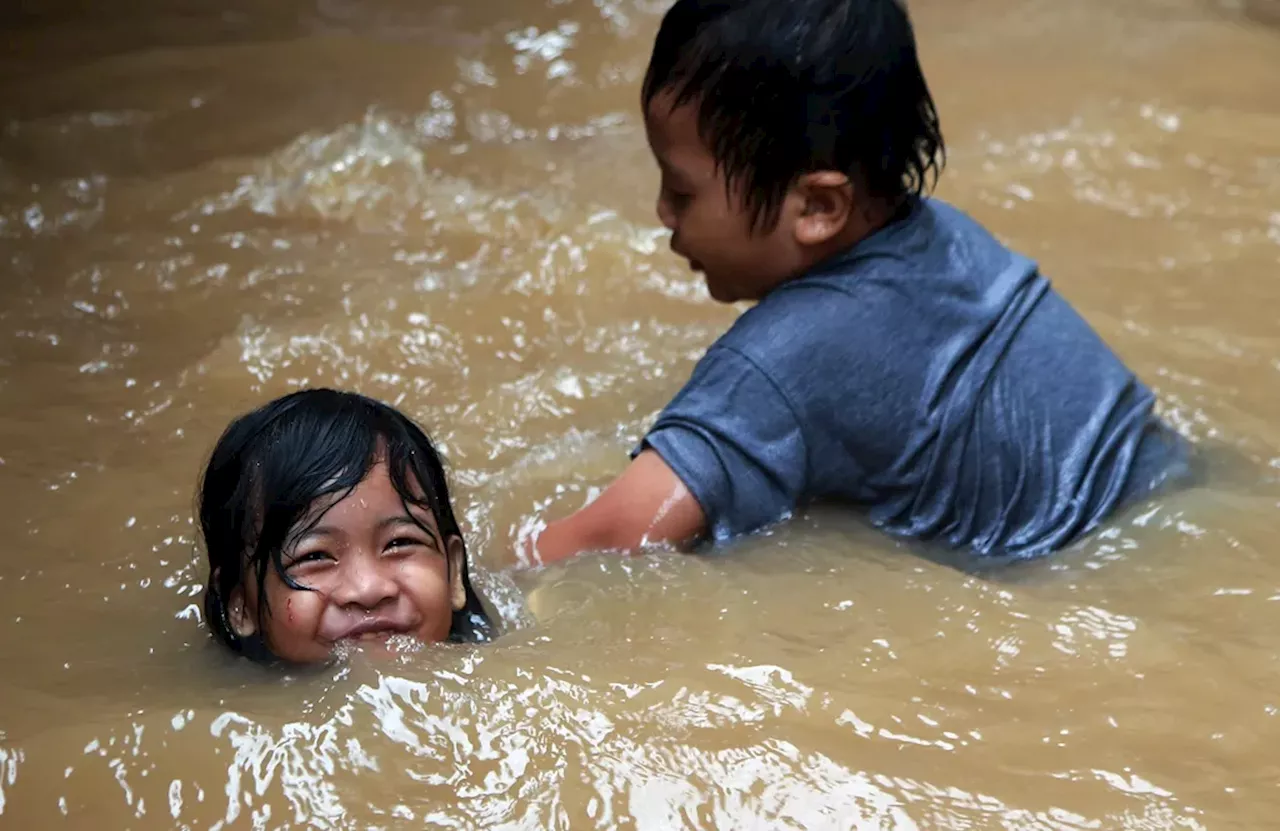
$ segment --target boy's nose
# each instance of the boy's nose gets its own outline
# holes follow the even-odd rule
[[[656,212],[661,224],[669,230],[675,231],[676,221],[675,213],[672,209],[668,201],[664,196],[660,195],[656,204]]]

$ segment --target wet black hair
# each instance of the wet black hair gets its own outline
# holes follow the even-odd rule
[[[740,184],[754,228],[775,226],[785,194],[801,174],[823,170],[843,171],[870,196],[896,208],[921,196],[937,178],[945,162],[945,147],[937,111],[918,60],[914,33],[907,11],[899,0],[678,0],[667,12],[660,25],[642,89],[642,104],[646,112],[659,94],[673,93],[673,108],[688,104],[696,106],[699,133],[731,186]]]
[[[390,406],[358,394],[320,388],[290,393],[232,421],[217,442],[201,479],[198,512],[210,573],[204,596],[205,619],[215,639],[234,652],[260,662],[273,662],[260,631],[247,639],[236,634],[228,619],[227,598],[247,577],[245,565],[258,586],[259,615],[270,614],[263,588],[270,567],[293,590],[309,590],[287,575],[282,560],[284,550],[307,530],[316,500],[328,497],[340,499],[360,483],[379,460],[387,461],[390,479],[408,511],[410,503],[431,512],[438,526],[442,543],[462,535],[452,508],[442,462],[433,444],[418,425]],[[453,612],[449,641],[481,642],[495,634],[490,617],[472,586],[464,548],[461,577],[466,596],[465,608]]]

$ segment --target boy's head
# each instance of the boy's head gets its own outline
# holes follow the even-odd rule
[[[650,145],[663,171],[658,216],[673,231],[672,248],[705,275],[712,296],[721,301],[753,300],[873,231],[924,190],[943,165],[944,147],[936,110],[919,64],[911,23],[899,0],[678,0],[661,23],[643,87],[642,102]]]

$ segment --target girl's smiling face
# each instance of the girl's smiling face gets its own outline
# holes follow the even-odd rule
[[[462,578],[465,549],[459,536],[443,537],[431,512],[402,499],[391,481],[386,460],[379,460],[350,492],[318,501],[282,551],[281,561],[286,575],[304,589],[291,588],[272,567],[267,569],[261,595],[255,580],[248,579],[228,597],[228,622],[241,639],[261,635],[272,655],[295,664],[326,661],[341,642],[383,648],[390,637],[403,634],[431,644],[448,638],[454,611],[466,607],[467,597]],[[410,481],[410,487],[419,491],[419,483]]]

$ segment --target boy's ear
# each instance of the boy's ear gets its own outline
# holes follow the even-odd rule
[[[466,607],[467,597],[463,577],[466,555],[463,540],[458,536],[451,536],[447,543],[448,571],[450,579],[451,602],[454,610],[461,610]]]
[[[795,191],[803,200],[803,208],[795,220],[794,231],[796,242],[806,246],[820,245],[835,237],[844,229],[855,209],[853,186],[848,176],[837,171],[819,171],[802,175],[795,186]]]
[[[246,603],[245,593],[242,586],[236,586],[225,600],[226,606],[227,619],[235,635],[242,639],[252,637],[257,631],[256,616]]]

